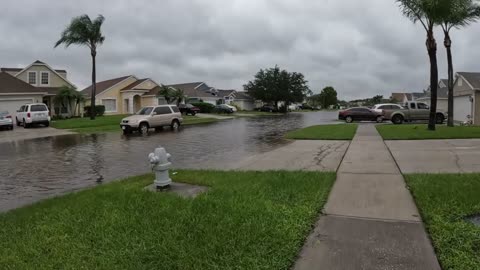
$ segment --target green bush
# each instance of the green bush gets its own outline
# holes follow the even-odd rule
[[[103,116],[105,112],[105,106],[103,105],[97,105],[95,106],[96,116]],[[91,106],[85,106],[84,109],[85,115],[87,116],[91,116]]]
[[[198,102],[196,103],[192,103],[192,105],[197,107],[199,108],[201,113],[212,113],[215,107],[215,106],[209,103],[202,102]]]

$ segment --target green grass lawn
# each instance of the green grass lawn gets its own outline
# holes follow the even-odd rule
[[[436,125],[436,131],[431,131],[427,130],[427,125],[421,124],[403,124],[401,125],[377,125],[376,127],[381,136],[386,140],[412,140],[435,139],[457,139],[476,138],[480,138],[480,127],[474,126],[462,126],[448,127],[444,125]]]
[[[139,176],[41,202],[33,205],[0,214],[0,269],[288,269],[293,263],[326,200],[335,178],[335,173],[305,172],[229,172],[207,171],[178,171],[173,180],[210,186],[210,190],[194,199],[183,199],[173,194],[153,193],[142,189],[153,182],[153,175]]]
[[[331,125],[321,125],[313,126],[297,130],[292,131],[286,134],[286,138],[290,139],[307,140],[351,140],[354,136],[356,132],[358,125],[356,124],[335,124]]]
[[[443,269],[461,270],[468,269],[480,269],[480,228],[464,220],[465,217],[480,213],[480,174],[442,174],[434,175],[415,174],[406,176],[407,183],[410,188],[415,199],[432,240],[438,257],[441,263]]]
[[[58,120],[51,123],[52,127],[60,129],[68,129],[76,132],[83,133],[96,133],[116,131],[120,131],[120,121],[129,115],[110,115],[108,116],[104,116],[98,117],[94,120],[90,120],[88,117],[82,118],[75,118],[63,120]],[[213,122],[218,121],[218,119],[208,118],[202,118],[190,116],[183,116],[184,120],[183,125],[189,125],[209,123]]]

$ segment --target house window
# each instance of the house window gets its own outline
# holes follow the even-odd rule
[[[41,72],[41,85],[49,85],[49,81],[50,73],[48,72]]]
[[[117,111],[116,104],[116,99],[102,99],[102,105],[106,106],[105,107],[105,112],[115,112]]]
[[[36,77],[37,73],[35,72],[28,72],[28,83],[34,85],[38,84],[37,83],[37,75]]]

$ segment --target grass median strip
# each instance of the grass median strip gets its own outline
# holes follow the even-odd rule
[[[142,188],[153,182],[153,175],[140,176],[104,185],[88,190],[48,200],[0,215],[0,268],[21,269],[234,269],[289,269],[325,202],[335,178],[335,173],[303,172],[229,172],[207,171],[180,171],[172,178],[189,183],[210,186],[210,190],[195,199],[184,199],[172,194],[147,192]]]
[[[297,130],[292,131],[286,134],[286,139],[309,140],[351,140],[354,136],[356,132],[358,125],[356,124],[333,124],[331,125],[321,125],[313,126]]]
[[[461,270],[466,269],[480,269],[480,228],[465,220],[466,217],[480,213],[480,174],[413,174],[411,175],[406,175],[406,181],[412,192],[433,242],[438,257],[443,269]]]
[[[427,129],[427,125],[421,124],[405,124],[403,125],[377,125],[376,127],[378,131],[384,140],[414,140],[437,139],[457,139],[480,138],[480,127],[474,126],[461,126],[449,127],[442,125],[436,125],[436,131],[431,131]]]
[[[108,116],[104,116],[98,117],[94,120],[90,120],[88,117],[82,118],[75,118],[63,120],[59,120],[52,122],[52,127],[60,129],[68,129],[76,132],[83,133],[98,133],[116,131],[120,131],[120,121],[129,115],[110,115]],[[203,118],[191,116],[183,116],[184,120],[183,125],[190,125],[210,123],[218,121],[218,119],[210,118]]]

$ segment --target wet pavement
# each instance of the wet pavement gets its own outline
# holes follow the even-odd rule
[[[165,147],[173,157],[173,163],[176,168],[210,169],[227,169],[246,157],[267,152],[290,143],[282,137],[287,131],[317,124],[336,123],[337,112],[315,112],[311,113],[292,113],[286,116],[252,117],[226,120],[211,124],[185,127],[178,131],[153,132],[146,136],[134,135],[125,137],[119,133],[93,134],[92,135],[76,134],[12,142],[0,143],[0,212],[5,211],[46,198],[89,187],[113,180],[150,172],[147,155],[160,145]]]

